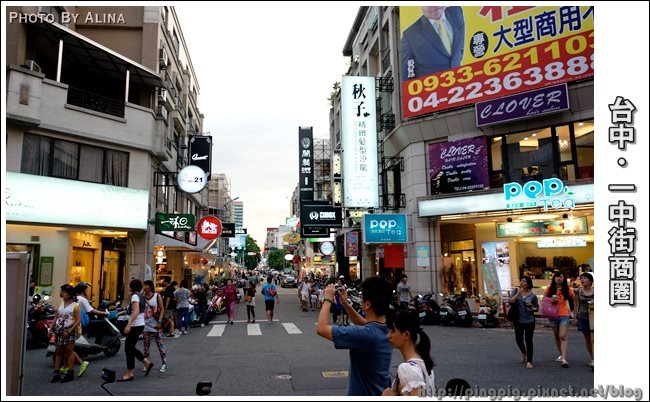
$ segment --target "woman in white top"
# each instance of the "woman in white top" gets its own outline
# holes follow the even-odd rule
[[[398,366],[397,375],[391,387],[384,390],[382,396],[425,396],[430,397],[435,395],[434,375],[433,370],[434,363],[430,353],[430,339],[419,326],[418,318],[413,314],[407,311],[401,310],[395,314],[387,317],[388,335],[390,343],[394,348],[399,349],[405,361]]]
[[[127,373],[117,380],[118,382],[127,381],[132,381],[134,378],[135,358],[144,363],[146,370],[145,377],[153,367],[153,363],[148,360],[136,347],[139,337],[143,332],[145,324],[144,313],[144,306],[146,302],[144,296],[140,293],[143,289],[143,285],[141,281],[137,279],[133,279],[129,285],[131,294],[128,312],[130,316],[127,324],[123,330],[126,336],[125,345],[125,349],[127,364]]]
[[[75,292],[73,286],[66,284],[61,287],[60,295],[62,301],[56,313],[49,331],[55,335],[55,342],[56,346],[54,375],[50,382],[66,382],[74,380],[73,368],[74,360],[74,346],[80,327],[81,316],[79,304],[75,302],[74,298]],[[64,378],[60,378],[60,374],[64,374]]]

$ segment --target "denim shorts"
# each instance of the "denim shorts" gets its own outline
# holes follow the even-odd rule
[[[548,320],[549,324],[551,327],[568,326],[570,321],[569,316],[562,316],[555,319],[550,319]]]
[[[578,319],[578,331],[585,332],[589,332],[591,331],[590,326],[589,319]]]

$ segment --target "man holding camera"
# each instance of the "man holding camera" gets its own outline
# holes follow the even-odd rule
[[[334,342],[336,349],[350,349],[350,369],[348,391],[349,396],[380,396],[385,388],[390,387],[389,373],[392,354],[392,347],[388,340],[388,330],[385,317],[392,294],[391,285],[381,277],[373,276],[364,280],[360,287],[362,296],[362,308],[367,318],[360,316],[349,303],[347,297],[347,293],[344,287],[337,288],[332,284],[328,285],[325,291],[324,301],[319,314],[316,334]],[[355,326],[333,326],[329,324],[329,315],[330,307],[334,302],[335,290],[339,294],[343,307]]]

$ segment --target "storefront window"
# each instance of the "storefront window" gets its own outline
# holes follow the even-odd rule
[[[73,250],[72,255],[71,265],[69,273],[69,283],[73,286],[80,282],[92,283],[92,279],[94,256],[94,250],[84,249],[75,247]]]
[[[552,177],[553,173],[553,151],[551,135],[551,130],[547,128],[542,130],[537,130],[520,133],[507,136],[507,154],[508,160],[510,181],[525,182],[531,180],[539,180]]]
[[[594,177],[594,125],[593,120],[589,121],[574,123],[574,128],[578,170],[578,178],[584,179]]]
[[[502,148],[502,143],[503,137],[495,137],[491,139],[491,147],[490,158],[491,164],[490,187],[493,188],[499,188],[503,186],[504,182],[503,171]]]
[[[573,182],[577,179],[593,179],[594,175],[593,162],[594,155],[593,140],[594,127],[593,120],[534,130],[491,138],[490,167],[490,188],[497,188],[502,187],[504,182],[518,182],[522,183],[532,180],[540,181],[552,177],[558,177],[564,181]]]
[[[560,156],[560,161],[563,162],[568,161],[572,161],[573,159],[569,126],[560,126],[556,128],[556,135],[558,139],[558,148]]]

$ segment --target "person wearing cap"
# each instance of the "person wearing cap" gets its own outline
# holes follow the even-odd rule
[[[94,315],[98,317],[108,317],[108,312],[93,308],[89,301],[87,299],[85,293],[87,288],[92,286],[90,283],[84,282],[80,282],[74,287],[77,295],[77,301],[82,309],[84,309],[89,316]],[[104,319],[91,319],[87,327],[83,328],[84,332],[88,331],[96,336],[95,342],[99,347],[103,347],[102,340],[104,333],[110,332],[110,328]]]

